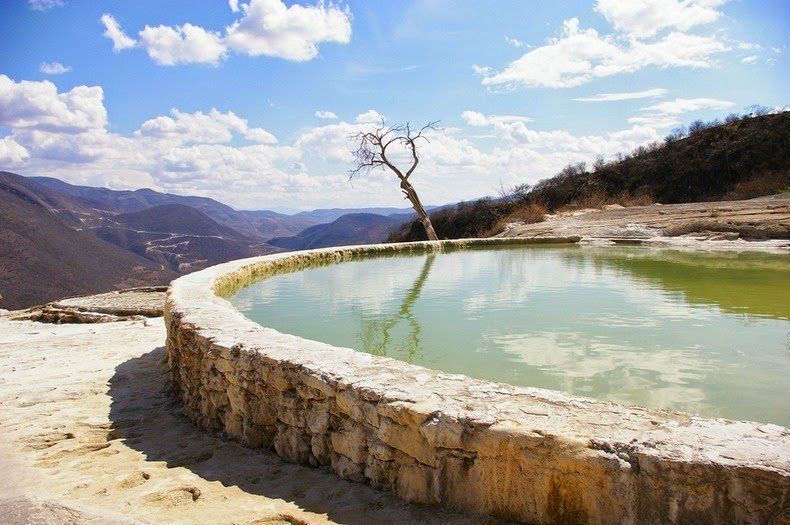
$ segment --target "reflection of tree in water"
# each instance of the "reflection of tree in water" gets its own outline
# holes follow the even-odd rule
[[[364,351],[376,355],[386,356],[390,353],[397,353],[402,352],[404,361],[411,363],[417,355],[423,351],[420,340],[421,328],[412,311],[412,307],[419,297],[436,258],[436,253],[428,253],[420,273],[405,296],[397,312],[382,319],[363,319],[360,337]],[[404,338],[399,348],[396,342],[391,346],[392,337],[390,332],[403,319],[408,325],[408,334]]]

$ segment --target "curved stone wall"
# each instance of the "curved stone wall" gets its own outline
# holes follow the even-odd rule
[[[537,240],[486,239],[325,249],[273,255],[230,262],[179,278],[171,284],[165,309],[168,359],[175,388],[188,417],[205,430],[223,433],[251,447],[270,448],[287,461],[330,468],[342,478],[362,482],[396,493],[405,500],[533,523],[785,523],[790,519],[790,429],[775,425],[702,418],[685,414],[618,405],[540,389],[515,387],[432,370],[284,334],[249,321],[222,298],[262,277],[311,265],[348,260],[363,255],[442,250],[507,243],[533,243]]]

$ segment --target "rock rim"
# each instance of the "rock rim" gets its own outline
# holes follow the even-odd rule
[[[177,279],[169,287],[165,309],[168,360],[175,390],[187,416],[203,429],[224,434],[249,446],[272,449],[287,461],[330,468],[343,478],[368,483],[413,502],[531,523],[781,523],[790,517],[790,430],[778,425],[705,418],[695,415],[616,404],[542,389],[518,387],[451,374],[277,332],[247,319],[224,298],[251,283],[277,273],[372,256],[522,244],[578,242],[578,236],[546,239],[475,239],[333,248],[270,255],[221,264]]]

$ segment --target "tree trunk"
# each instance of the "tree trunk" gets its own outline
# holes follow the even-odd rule
[[[406,197],[411,203],[426,231],[429,240],[439,240],[428,215],[421,203],[419,197],[411,184],[403,177],[400,184],[402,191],[405,193]]]

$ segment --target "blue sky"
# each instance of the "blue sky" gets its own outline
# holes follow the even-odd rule
[[[0,60],[0,168],[28,175],[52,175],[71,182],[122,188],[152,187],[164,191],[212,196],[237,207],[291,210],[331,206],[403,205],[397,186],[388,173],[375,173],[349,184],[346,173],[350,165],[348,136],[381,114],[391,122],[441,120],[446,129],[423,148],[426,161],[413,180],[424,201],[438,203],[497,193],[500,186],[549,176],[567,163],[616,153],[663,137],[674,125],[722,116],[755,103],[782,108],[788,103],[787,35],[790,31],[790,5],[787,1],[703,0],[637,0],[452,2],[448,0],[374,1],[322,4],[270,0],[136,1],[18,0],[0,4],[3,49]]]

